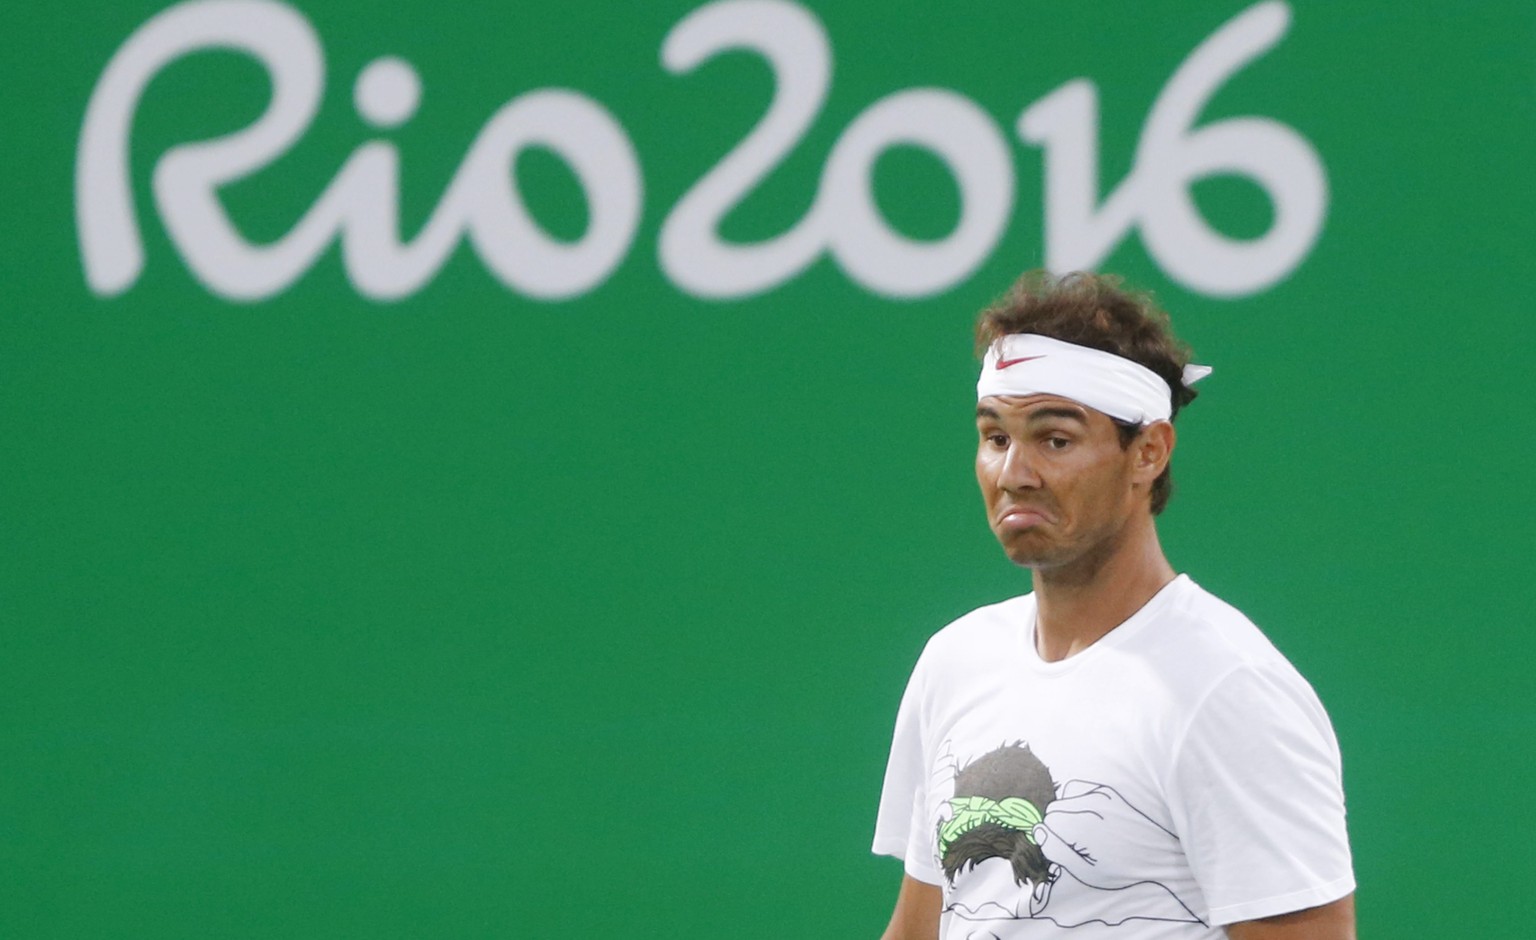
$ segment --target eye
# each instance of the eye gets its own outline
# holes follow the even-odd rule
[[[1006,449],[1009,443],[1009,439],[1007,435],[1000,432],[991,431],[989,432],[983,432],[983,440],[996,449]]]
[[[1047,449],[1060,451],[1067,448],[1071,443],[1071,439],[1065,436],[1057,434],[1047,436],[1043,441]]]

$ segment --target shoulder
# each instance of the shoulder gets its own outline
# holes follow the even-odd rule
[[[1197,714],[1221,716],[1236,722],[1283,716],[1300,717],[1320,729],[1328,728],[1328,719],[1311,685],[1259,627],[1236,608],[1188,580],[1171,629],[1179,631],[1177,642],[1162,642],[1158,654],[1170,672],[1184,670],[1182,677],[1189,704]],[[1242,734],[1241,725],[1232,727],[1234,733]]]
[[[1164,717],[1180,725],[1203,711],[1245,705],[1239,711],[1251,718],[1257,704],[1253,693],[1256,687],[1299,703],[1310,713],[1322,710],[1310,685],[1256,624],[1235,607],[1207,591],[1186,576],[1180,577],[1156,612],[1129,635],[1112,642],[1116,648],[1117,679],[1127,687],[1156,690],[1155,700],[1167,703]]]
[[[966,663],[973,669],[978,656],[989,655],[995,658],[1013,650],[1034,617],[1034,599],[1032,594],[1026,594],[977,608],[947,624],[929,638],[918,661],[918,670],[941,670]]]
[[[1239,671],[1276,671],[1295,674],[1295,669],[1264,632],[1240,610],[1204,589],[1185,575],[1179,579],[1177,595],[1159,620],[1159,624],[1139,637],[1148,654],[1155,655],[1169,667],[1193,671],[1190,680],[1203,678],[1205,683],[1194,681],[1193,685],[1214,684],[1228,673]]]

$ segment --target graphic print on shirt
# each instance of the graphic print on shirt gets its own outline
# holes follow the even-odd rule
[[[1056,784],[1047,766],[1021,741],[985,753],[960,767],[947,743],[941,753],[941,770],[952,774],[953,796],[942,806],[936,828],[936,857],[947,881],[944,912],[969,922],[1038,920],[1067,929],[1092,924],[1114,927],[1139,921],[1203,922],[1171,889],[1136,870],[1138,861],[1179,852],[1177,837],[1130,804],[1110,785],[1079,780]]]

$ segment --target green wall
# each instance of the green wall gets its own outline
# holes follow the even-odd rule
[[[971,476],[974,313],[1028,266],[1092,264],[1154,290],[1214,375],[1181,421],[1177,495],[1160,527],[1174,564],[1249,613],[1315,683],[1344,746],[1363,936],[1517,938],[1531,934],[1532,681],[1530,220],[1536,205],[1536,7],[1513,2],[1416,8],[1385,2],[935,5],[900,1],[718,7],[693,23],[668,70],[662,48],[693,3],[322,3],[201,6],[114,60],[162,6],[132,1],[9,9],[0,39],[3,127],[0,353],[0,935],[8,937],[874,937],[886,919],[900,866],[866,853],[890,727],[904,678],[925,638],[954,615],[1027,588],[988,535]],[[286,95],[313,85],[319,112],[265,159],[232,171],[199,203],[194,144],[250,127],[274,93],[274,70],[224,44],[276,37]],[[1181,64],[1245,10],[1228,76],[1183,103],[1229,137],[1147,142],[1148,113]],[[683,197],[762,117],[778,88],[785,127],[745,196],[689,217]],[[407,60],[421,83],[420,106],[398,127],[360,118],[352,86],[363,66],[386,54]],[[211,204],[254,246],[283,240],[349,158],[370,141],[355,183],[278,259],[221,242]],[[1055,152],[1020,137],[1020,113],[1073,80],[1087,80],[1057,98]],[[1099,192],[1127,194],[1107,209],[1068,188],[1093,166],[1069,148],[1096,140]],[[707,52],[734,32],[785,48],[778,83],[761,51]],[[409,81],[384,67],[373,112],[408,111]],[[495,113],[510,115],[475,167],[459,167]],[[975,172],[966,191],[934,149],[949,142]],[[415,254],[392,249],[391,200],[407,238],[426,228]],[[1200,154],[1238,172],[1183,179]],[[588,158],[593,205],[560,145]],[[760,246],[738,263],[719,242]]]

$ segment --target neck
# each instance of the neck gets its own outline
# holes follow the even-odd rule
[[[1035,570],[1032,575],[1037,606],[1036,648],[1042,660],[1059,661],[1084,650],[1132,616],[1176,576],[1163,553],[1150,514],[1125,529],[1098,552],[1061,567]]]

